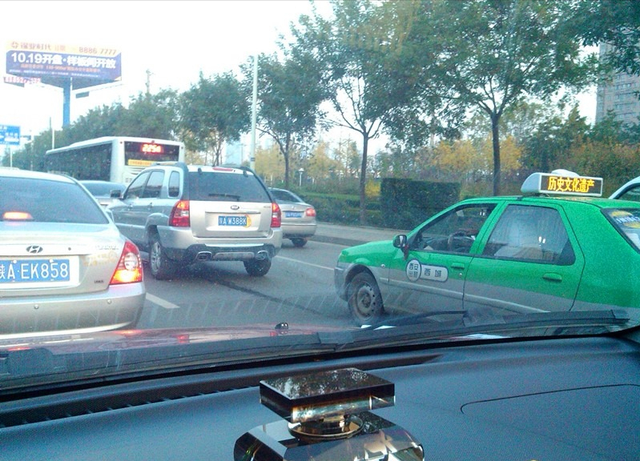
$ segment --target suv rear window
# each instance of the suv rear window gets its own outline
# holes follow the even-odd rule
[[[244,174],[225,172],[189,172],[189,196],[190,200],[203,201],[223,201],[256,202],[270,203],[271,201],[269,194],[256,177],[251,174]]]
[[[640,210],[636,209],[606,209],[604,212],[617,230],[629,240],[634,245],[637,250],[640,250]]]

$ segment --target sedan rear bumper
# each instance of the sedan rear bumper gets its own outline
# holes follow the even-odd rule
[[[0,336],[20,334],[67,331],[100,331],[135,327],[143,308],[146,293],[143,282],[130,284],[112,285],[105,291],[61,296],[0,298]]]
[[[317,225],[314,223],[310,224],[302,223],[298,224],[284,223],[283,221],[282,226],[283,238],[306,238],[311,237],[316,234]]]

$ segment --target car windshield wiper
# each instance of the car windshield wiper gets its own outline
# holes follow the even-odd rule
[[[619,330],[628,325],[632,318],[623,310],[606,310],[563,312],[546,312],[523,314],[495,315],[485,311],[472,311],[457,310],[453,311],[432,312],[402,317],[392,317],[383,322],[351,332],[353,348],[373,345],[394,344],[408,342],[423,342],[431,340],[471,337],[475,335],[488,335],[512,337],[511,332],[518,331],[518,337],[527,336],[551,336],[577,334],[601,334]],[[454,315],[458,317],[452,320],[436,321],[432,317]]]

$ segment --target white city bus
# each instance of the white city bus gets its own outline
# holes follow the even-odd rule
[[[48,150],[45,156],[45,171],[65,174],[80,180],[100,180],[128,184],[142,169],[156,162],[175,161],[184,161],[185,149],[183,142],[147,138],[127,137],[103,137],[95,139],[78,142],[65,147]]]

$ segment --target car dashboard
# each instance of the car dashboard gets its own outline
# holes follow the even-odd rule
[[[162,460],[233,460],[236,441],[250,430],[282,419],[260,402],[259,382],[280,376],[320,373],[331,369],[356,368],[394,384],[395,403],[371,412],[403,428],[422,446],[425,460],[640,460],[640,350],[637,331],[630,334],[547,339],[463,341],[427,347],[399,348],[359,354],[320,356],[309,362],[290,360],[258,364],[242,369],[211,369],[146,379],[139,377],[120,382],[100,382],[53,392],[43,391],[0,402],[0,443],[3,460],[82,460],[93,459]],[[339,448],[323,459],[343,459]],[[349,437],[336,445],[349,444]]]

